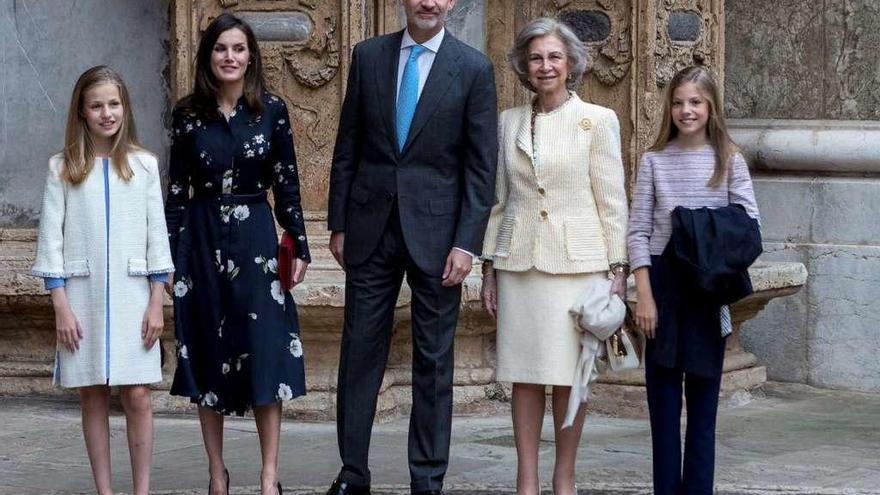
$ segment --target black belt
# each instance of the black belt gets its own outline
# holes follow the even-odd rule
[[[205,201],[215,202],[222,205],[230,205],[253,204],[267,201],[267,195],[266,191],[260,191],[262,192],[251,194],[221,194],[195,193],[193,199]]]

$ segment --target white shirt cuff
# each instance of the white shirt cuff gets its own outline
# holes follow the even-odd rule
[[[476,257],[474,254],[469,251],[466,250],[458,247],[453,247],[454,250],[457,250],[464,253],[469,255],[473,259],[477,258]]]

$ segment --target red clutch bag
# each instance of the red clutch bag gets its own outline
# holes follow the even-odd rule
[[[278,255],[278,268],[280,281],[282,289],[286,291],[293,289],[291,281],[296,253],[294,238],[285,231],[282,236],[280,241]]]

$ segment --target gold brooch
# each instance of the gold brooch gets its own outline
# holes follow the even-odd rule
[[[592,126],[591,120],[588,118],[583,118],[580,122],[579,124],[582,129],[586,131],[590,130]]]

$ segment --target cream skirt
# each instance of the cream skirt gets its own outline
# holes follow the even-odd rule
[[[568,311],[593,277],[606,278],[606,273],[570,274],[549,274],[532,269],[526,272],[496,271],[498,291],[497,340],[497,357],[496,380],[504,382],[509,382],[571,386],[580,351],[580,332]]]

